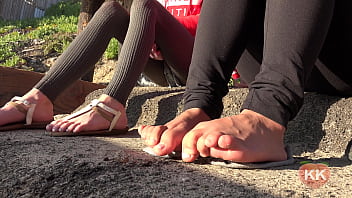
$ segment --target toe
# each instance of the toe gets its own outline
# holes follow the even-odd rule
[[[57,119],[56,121],[53,121],[46,126],[46,130],[48,131],[52,131],[53,127],[58,123]]]
[[[52,131],[54,132],[58,132],[62,124],[67,123],[67,121],[58,121],[55,123],[50,124],[52,125],[51,130]]]
[[[218,143],[219,139],[223,134],[224,133],[218,132],[210,132],[212,133],[208,133],[206,136],[205,141],[205,145],[208,147],[219,147]]]
[[[176,127],[177,128],[167,129],[162,132],[159,143],[155,146],[154,146],[153,150],[159,155],[164,155],[168,154],[172,152],[180,145],[185,133],[184,129],[180,129]]]
[[[198,140],[197,145],[197,149],[200,155],[200,156],[204,157],[208,157],[210,155],[210,151],[208,146],[206,146],[205,142],[206,138],[205,136],[201,136]]]
[[[154,146],[160,143],[161,136],[167,129],[167,127],[163,125],[159,125],[161,126],[154,126],[148,127],[148,131],[144,133],[145,141],[145,143],[149,146]]]
[[[238,143],[243,141],[231,135],[221,135],[220,137],[219,135],[218,141],[217,143],[220,148],[227,149],[235,149],[239,147]]]
[[[253,157],[246,147],[244,141],[232,135],[221,135],[218,139],[218,147],[215,147],[211,148],[210,155],[211,156],[216,158],[220,158],[226,160],[234,161],[239,162],[248,162],[249,159]]]
[[[146,130],[143,130],[149,125],[143,125],[139,126],[137,130],[140,135],[142,139],[145,139],[145,134]]]
[[[55,132],[59,131],[60,127],[64,124],[70,121],[66,120],[55,120],[57,121],[53,121],[48,125],[46,126],[48,127],[46,127],[48,131],[52,131]]]
[[[69,122],[64,122],[66,123],[62,123],[58,129],[59,132],[63,132],[67,131],[67,128],[72,124]]]
[[[188,133],[185,136],[182,141],[182,157],[183,161],[187,162],[191,162],[197,159],[199,153],[197,149],[197,143],[200,137],[203,135],[202,130],[193,130]]]
[[[246,162],[248,161],[246,155],[245,157],[245,153],[242,151],[237,150],[233,150],[218,148],[210,148],[210,156],[214,157],[215,158],[220,158],[226,160],[240,162]]]
[[[75,123],[71,122],[71,124],[70,122],[66,129],[66,132],[75,132],[76,126],[77,128],[78,123]]]
[[[71,130],[73,133],[77,133],[83,131],[89,131],[87,128],[86,130],[87,124],[83,124],[79,122],[75,122],[77,123],[73,123],[71,128],[73,129]]]

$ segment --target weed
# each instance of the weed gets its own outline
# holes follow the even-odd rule
[[[70,1],[63,1],[47,9],[44,18],[38,18],[14,21],[8,21],[0,20],[0,65],[8,66],[11,67],[26,64],[25,60],[19,55],[24,48],[29,43],[41,43],[41,49],[45,55],[52,53],[56,53],[61,54],[68,46],[72,41],[77,31],[78,18],[80,7],[80,2],[72,0]],[[110,59],[116,59],[118,55],[119,44],[116,39],[112,39],[104,55],[105,58]]]

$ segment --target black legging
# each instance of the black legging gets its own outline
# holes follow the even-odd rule
[[[302,105],[305,90],[343,94],[343,91],[327,81],[314,65],[319,55],[319,64],[326,68],[338,68],[341,79],[351,85],[352,79],[346,80],[346,72],[352,70],[345,61],[343,65],[336,65],[347,60],[347,51],[341,53],[333,50],[346,50],[351,48],[351,26],[351,17],[335,21],[337,17],[342,18],[347,17],[336,9],[345,7],[332,0],[323,1],[319,0],[306,1],[302,0],[281,1],[271,0],[264,1],[256,0],[229,0],[215,1],[209,0],[204,2],[198,27],[193,56],[187,81],[185,98],[185,109],[194,108],[201,108],[212,118],[219,118],[223,109],[222,99],[228,92],[227,83],[236,64],[242,78],[250,82],[249,93],[241,109],[249,109],[259,113],[285,126],[298,112]],[[333,28],[333,24],[340,27],[342,21],[347,29],[345,34]],[[334,42],[331,40],[340,40],[344,45],[335,48],[331,48]],[[332,53],[334,58],[325,58]],[[346,4],[352,4],[346,1],[342,2]]]
[[[107,47],[111,38],[115,37],[123,45],[121,49],[113,78],[105,90],[105,94],[110,95],[124,105],[139,76],[144,69],[147,76],[160,85],[168,85],[164,75],[164,65],[163,61],[156,61],[148,58],[154,41],[160,49],[165,60],[178,79],[185,84],[192,53],[194,38],[183,25],[178,22],[160,3],[154,0],[134,0],[132,4],[130,14],[117,2],[111,1],[104,3],[94,16],[87,26],[70,45],[66,51],[59,57],[55,64],[43,78],[35,87],[42,92],[52,101],[66,88],[92,68],[102,55]]]

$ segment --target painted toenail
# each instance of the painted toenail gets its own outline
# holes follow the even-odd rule
[[[188,159],[192,157],[193,156],[187,153],[182,153],[182,159]]]
[[[163,150],[165,148],[165,144],[163,143],[158,143],[160,144],[156,145],[156,148],[159,150]]]

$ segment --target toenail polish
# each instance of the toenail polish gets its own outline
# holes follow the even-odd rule
[[[164,143],[160,143],[156,146],[158,150],[163,150],[165,148],[165,144]]]
[[[187,153],[182,153],[182,159],[187,159],[191,158],[191,155]]]

